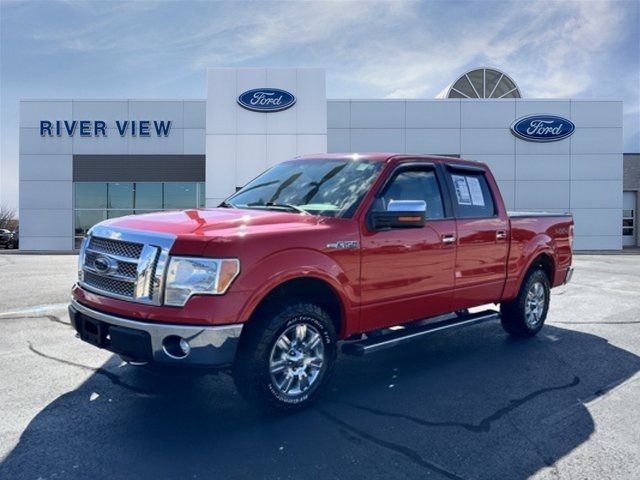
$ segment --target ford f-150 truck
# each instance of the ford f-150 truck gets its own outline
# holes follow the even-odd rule
[[[453,158],[402,154],[328,154],[301,157],[275,165],[214,208],[156,213],[109,220],[92,227],[79,253],[78,282],[73,288],[69,313],[80,339],[116,353],[132,364],[180,366],[216,371],[230,371],[243,398],[281,411],[301,408],[315,399],[330,376],[340,344],[345,354],[362,355],[443,330],[499,319],[509,335],[530,338],[542,328],[549,308],[550,289],[571,280],[573,221],[569,214],[507,213],[493,175],[485,164]],[[499,303],[500,311],[488,308],[470,313],[469,308]]]

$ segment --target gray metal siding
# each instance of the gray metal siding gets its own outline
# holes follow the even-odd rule
[[[73,182],[80,182],[181,182],[205,182],[205,155],[73,155]]]

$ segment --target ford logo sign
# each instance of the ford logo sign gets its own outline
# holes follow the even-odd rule
[[[549,142],[561,140],[572,135],[575,129],[575,125],[569,120],[559,116],[551,115],[534,115],[517,119],[511,126],[511,130],[514,135],[526,141],[539,142]]]
[[[107,257],[103,256],[99,256],[93,261],[93,266],[96,271],[103,274],[107,274],[117,270],[118,264],[114,259]]]
[[[240,106],[251,111],[262,112],[275,112],[285,110],[291,107],[295,104],[296,100],[295,96],[287,91],[271,88],[260,88],[246,91],[239,96],[237,100]]]

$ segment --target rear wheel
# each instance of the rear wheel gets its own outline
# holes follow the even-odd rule
[[[538,333],[543,326],[547,315],[550,299],[550,281],[542,268],[536,267],[528,272],[517,296],[513,301],[501,303],[501,320],[503,328],[510,334],[516,337],[531,337]]]
[[[329,315],[317,305],[302,302],[267,310],[260,318],[248,324],[240,344],[233,370],[234,382],[242,397],[260,407],[283,411],[291,411],[305,407],[314,401],[326,383],[332,370],[337,353],[335,327]]]

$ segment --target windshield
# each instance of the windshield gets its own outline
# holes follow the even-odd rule
[[[280,163],[253,180],[226,201],[222,205],[243,208],[258,208],[277,209],[295,212],[303,211],[309,213],[335,217],[351,217],[362,199],[376,178],[382,166],[382,162],[344,159],[315,160],[296,160]]]

